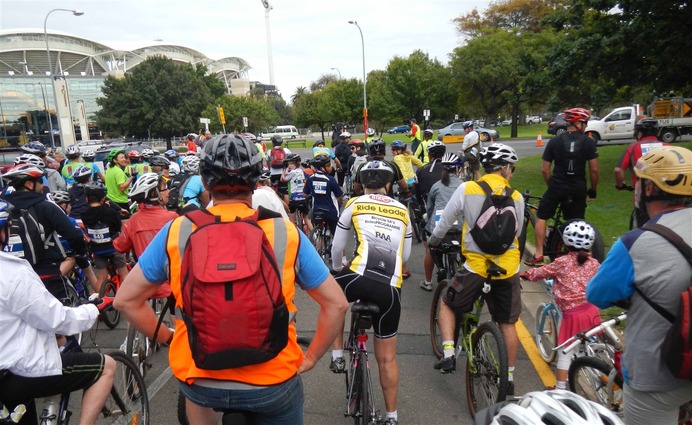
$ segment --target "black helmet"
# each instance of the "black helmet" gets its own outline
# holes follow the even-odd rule
[[[654,119],[648,118],[644,118],[644,119],[637,121],[634,127],[634,136],[636,137],[638,132],[641,132],[645,136],[657,135],[658,131],[658,121]]]
[[[319,139],[313,143],[313,148],[316,147],[320,146],[320,145],[324,146],[325,144],[325,142],[323,140]]]
[[[318,169],[322,168],[331,162],[331,159],[329,155],[321,153],[316,156],[311,160],[310,165]]]
[[[88,197],[92,196],[100,200],[101,199],[106,196],[106,187],[99,181],[93,181],[85,184],[85,195]]]
[[[262,169],[262,158],[255,144],[244,138],[231,134],[224,134],[213,138],[206,143],[201,155],[201,161],[199,166],[200,174],[206,185],[209,189],[242,190],[254,190],[260,177]]]
[[[152,156],[149,160],[149,164],[152,166],[169,167],[170,165],[170,161],[166,158],[165,157],[160,155]]]
[[[295,153],[292,153],[286,156],[286,162],[290,162],[299,163],[301,162],[301,157],[299,154]]]
[[[392,168],[384,161],[374,160],[361,167],[359,171],[359,176],[361,184],[367,189],[377,189],[385,187],[386,184],[391,183],[394,175]]]
[[[277,135],[275,135],[271,137],[271,142],[273,146],[280,146],[283,144],[283,140],[281,136]]]
[[[375,156],[378,155],[378,156],[387,154],[386,153],[386,145],[384,141],[380,138],[379,138],[370,142],[368,149],[371,156]]]

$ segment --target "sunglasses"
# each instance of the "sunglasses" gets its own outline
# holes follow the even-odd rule
[[[509,165],[508,163],[510,171],[513,173],[515,172],[516,167],[513,165]]]

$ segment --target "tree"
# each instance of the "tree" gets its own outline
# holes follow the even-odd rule
[[[324,88],[329,84],[338,81],[338,77],[333,74],[324,74],[319,77],[317,81],[313,81],[310,85],[310,90],[313,92],[320,90]]]
[[[276,111],[271,104],[263,99],[258,99],[251,97],[243,97],[227,95],[219,99],[218,103],[223,108],[226,121],[225,127],[227,133],[236,132],[241,132],[244,130],[242,117],[248,117],[248,131],[254,133],[262,132],[273,125],[278,124],[280,118]],[[210,129],[215,132],[222,131],[222,126],[217,117],[216,104],[206,108],[203,113],[208,117],[213,117],[210,125]]]
[[[312,93],[308,93],[300,97],[294,104],[295,121],[298,126],[304,127],[317,126],[320,130],[322,134],[322,139],[324,140],[326,131],[330,123],[333,122],[333,116],[330,110],[330,101],[324,91],[317,91]]]
[[[296,101],[302,96],[308,93],[309,93],[309,91],[306,87],[302,86],[298,86],[300,87],[297,87],[295,92],[291,97],[291,103],[295,104]]]
[[[476,7],[470,12],[453,19],[460,34],[469,38],[475,38],[500,29],[513,30],[520,32],[539,32],[547,28],[547,18],[556,10],[565,8],[569,4],[564,0],[504,0],[490,3],[489,7],[481,15]]]
[[[369,126],[375,129],[378,133],[382,133],[385,127],[400,123],[402,119],[397,102],[387,85],[387,78],[386,71],[379,70],[375,70],[368,73],[367,86],[369,113]]]
[[[128,136],[145,137],[152,135],[165,138],[169,149],[171,148],[171,137],[177,134],[183,134],[197,127],[202,110],[214,100],[208,80],[202,77],[190,64],[178,64],[162,56],[154,56],[141,63],[122,79],[111,77],[106,78],[103,89],[104,97],[98,98],[97,103],[102,109],[96,113],[98,126],[105,130]]]

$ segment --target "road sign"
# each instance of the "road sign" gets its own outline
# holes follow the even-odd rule
[[[454,119],[456,122],[459,118],[459,115],[457,114],[455,114]]]
[[[217,111],[221,125],[225,125],[226,121],[224,111],[222,107],[220,105],[218,108],[217,106]]]
[[[430,111],[429,109],[425,109],[423,112],[423,114],[425,118],[429,118],[430,116]]]
[[[243,126],[245,127],[248,127],[248,118],[246,117],[242,117],[243,122]]]
[[[208,124],[212,121],[208,118],[200,118],[199,121],[200,123],[204,124]]]

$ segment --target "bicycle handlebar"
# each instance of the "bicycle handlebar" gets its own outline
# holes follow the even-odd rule
[[[596,326],[585,332],[580,332],[573,336],[562,344],[554,348],[554,350],[558,350],[562,349],[562,353],[567,354],[574,350],[578,346],[589,339],[592,336],[602,331],[608,331],[614,326],[620,323],[626,319],[627,313],[625,312],[616,317],[604,322],[597,326]],[[619,345],[620,341],[619,340],[615,342]],[[566,345],[568,347],[561,349]]]
[[[103,312],[112,309],[112,304],[114,300],[114,297],[105,296],[101,299],[98,294],[92,294],[89,298],[84,304],[93,304],[98,308],[99,312]]]

